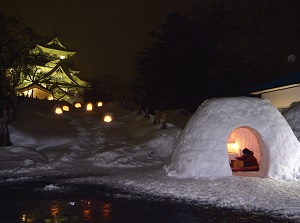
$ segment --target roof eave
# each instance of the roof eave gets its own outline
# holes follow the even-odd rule
[[[277,87],[269,89],[260,90],[260,91],[251,92],[250,94],[257,95],[265,93],[277,91],[286,89],[291,88],[292,88],[300,86],[300,83],[296,83],[298,84],[294,84],[283,86]]]

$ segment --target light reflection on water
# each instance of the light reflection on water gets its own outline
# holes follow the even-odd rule
[[[109,219],[111,212],[112,204],[99,201],[83,200],[70,201],[64,200],[56,200],[48,201],[43,200],[39,201],[32,201],[28,204],[26,201],[20,208],[20,214],[19,218],[21,222],[33,222],[31,223],[40,222],[50,223],[71,222],[92,222],[96,221],[98,222],[102,222]]]
[[[183,203],[174,202],[163,198],[157,199],[145,196],[136,196],[131,193],[119,191],[118,190],[102,186],[80,185],[47,186],[42,182],[7,186],[0,185],[0,223],[20,223],[24,222],[37,223],[59,223],[63,222],[80,223],[111,223],[128,222],[133,223],[137,222],[150,223],[170,222],[175,223],[222,222],[288,222],[285,220],[274,219],[270,216],[266,216],[207,206],[195,205],[190,205]]]

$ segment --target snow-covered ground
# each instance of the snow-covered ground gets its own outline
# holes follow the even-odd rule
[[[49,176],[54,177],[66,176],[66,182],[85,184],[103,184],[157,196],[165,196],[197,204],[207,204],[220,207],[241,209],[248,211],[255,211],[274,216],[281,216],[293,221],[300,221],[300,181],[283,181],[270,178],[258,177],[253,173],[236,172],[233,176],[225,177],[179,178],[167,176],[166,168],[169,164],[173,148],[185,125],[192,115],[183,115],[181,110],[166,111],[167,129],[162,129],[160,124],[153,124],[154,117],[146,118],[142,115],[137,115],[137,109],[125,109],[116,102],[112,102],[88,112],[83,108],[71,108],[71,110],[60,115],[54,114],[53,110],[54,102],[26,99],[21,105],[15,120],[9,125],[13,146],[0,148],[0,183],[28,181]],[[104,123],[103,116],[108,113],[112,114],[114,120],[110,123]],[[60,189],[55,186],[48,185],[51,188]]]

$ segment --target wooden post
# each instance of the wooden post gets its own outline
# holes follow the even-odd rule
[[[159,110],[155,110],[154,122],[152,123],[157,124],[161,123],[160,122],[159,115]]]
[[[145,114],[145,118],[150,118],[149,112],[148,109],[148,105],[146,108]]]

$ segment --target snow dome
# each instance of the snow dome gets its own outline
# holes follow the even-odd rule
[[[300,157],[300,144],[286,120],[278,110],[267,100],[258,98],[242,97],[237,97],[233,98],[216,98],[205,101],[197,110],[186,125],[178,139],[174,147],[170,162],[167,168],[168,175],[183,178],[218,177],[232,176],[232,170],[230,166],[230,161],[233,157],[241,155],[241,151],[246,147],[253,151],[259,163],[260,169],[254,176],[277,178],[278,179],[295,179],[299,177]]]

